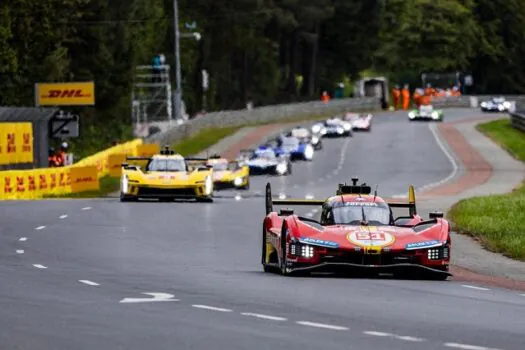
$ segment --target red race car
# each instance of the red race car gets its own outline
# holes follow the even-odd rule
[[[430,213],[430,220],[425,220],[416,213],[415,195],[413,186],[409,187],[408,202],[389,202],[377,196],[377,190],[371,195],[371,188],[365,184],[357,185],[358,179],[354,178],[352,185],[340,184],[336,195],[325,200],[273,200],[269,182],[266,187],[266,216],[263,223],[262,240],[262,262],[265,272],[278,272],[284,275],[319,271],[392,273],[397,276],[444,280],[449,276],[450,251],[451,247],[450,226],[441,212]],[[292,209],[282,209],[278,212],[273,210],[273,205],[304,205],[321,207],[320,221],[296,215]],[[408,216],[401,216],[394,219],[393,208],[408,209]]]

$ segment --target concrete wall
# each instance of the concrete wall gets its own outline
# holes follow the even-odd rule
[[[146,142],[154,142],[162,144],[172,144],[183,138],[190,136],[203,129],[214,127],[224,127],[248,125],[257,123],[278,122],[281,120],[293,118],[303,118],[317,115],[324,116],[327,114],[337,114],[352,111],[366,111],[380,108],[380,102],[378,98],[349,98],[333,100],[326,104],[319,101],[258,107],[251,110],[223,111],[210,113],[203,116],[190,120],[183,124],[174,126],[165,132],[158,133],[148,138]]]

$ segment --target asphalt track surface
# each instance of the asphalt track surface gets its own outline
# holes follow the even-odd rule
[[[407,281],[388,279],[356,279],[325,276],[291,278],[263,273],[260,264],[261,224],[264,213],[264,200],[256,194],[262,193],[267,177],[252,178],[252,189],[240,198],[232,191],[221,192],[215,203],[121,203],[116,199],[0,202],[0,349],[375,349],[401,350],[420,349],[523,350],[525,346],[525,296],[513,291],[466,285],[457,282]],[[337,183],[355,175],[372,185],[379,183],[379,195],[388,196],[405,192],[409,184],[420,186],[446,178],[452,172],[452,165],[436,142],[428,123],[410,123],[403,115],[394,114],[375,118],[372,133],[357,134],[349,140],[325,140],[325,147],[311,163],[294,163],[293,175],[271,179],[275,196],[282,192],[291,197],[326,196],[333,194]],[[449,110],[446,121],[480,116],[477,111]],[[315,216],[319,213],[303,208],[303,214]],[[165,293],[154,296],[142,293]]]

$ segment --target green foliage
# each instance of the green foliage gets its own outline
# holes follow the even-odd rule
[[[181,38],[181,55],[183,98],[191,115],[204,109],[209,111],[242,108],[250,101],[256,106],[294,101],[318,99],[322,90],[333,91],[337,83],[355,81],[363,71],[372,71],[400,82],[420,83],[420,72],[472,71],[478,93],[525,93],[525,44],[525,2],[521,0],[300,0],[179,0],[180,28],[183,33],[191,32],[184,24],[196,22],[195,30],[202,34],[202,41]],[[96,85],[96,108],[80,108],[82,137],[74,142],[75,152],[83,154],[106,147],[114,140],[130,138],[131,93],[135,66],[151,63],[154,54],[160,51],[166,55],[168,65],[174,66],[173,2],[168,0],[3,0],[0,5],[0,105],[29,106],[33,104],[34,82],[83,81],[94,80]],[[210,90],[204,95],[201,85],[201,69],[206,69],[210,76]],[[346,85],[346,94],[352,88]]]
[[[178,153],[184,156],[189,156],[194,155],[208,148],[216,143],[222,139],[231,135],[241,128],[239,127],[228,127],[226,128],[212,128],[203,130],[196,134],[192,136],[182,140],[178,142],[173,145],[173,149]]]
[[[480,239],[487,248],[517,259],[525,260],[525,237],[523,233],[525,229],[525,184],[510,194],[480,197],[463,200],[453,207],[448,215],[453,220],[456,227],[459,232],[470,234]],[[525,162],[525,136],[523,132],[511,127],[508,118],[478,125],[478,129],[485,133],[515,157]]]

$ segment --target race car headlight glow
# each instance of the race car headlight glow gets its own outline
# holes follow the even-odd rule
[[[287,165],[285,163],[281,163],[277,165],[276,169],[279,174],[284,174],[287,170]]]
[[[429,249],[428,252],[428,259],[431,260],[439,260],[440,258],[440,250],[442,250],[438,248],[436,249]]]
[[[313,125],[311,129],[313,133],[319,133],[321,130],[321,126],[319,125]]]
[[[481,102],[481,107],[487,107],[487,102]]]
[[[204,190],[205,194],[205,195],[209,195],[212,193],[213,189],[213,181],[211,177],[212,176],[207,176],[205,182]]]
[[[121,180],[121,192],[125,194],[128,193],[129,189],[128,179],[127,175],[124,175]]]
[[[503,105],[505,108],[509,108],[511,107],[511,103],[509,101],[505,101],[504,103],[503,101]]]
[[[347,130],[351,130],[352,126],[350,123],[344,123],[343,126],[344,130],[349,131]]]
[[[242,185],[243,179],[242,181],[242,177],[238,177],[236,178],[235,178],[233,182],[235,186],[239,186]]]
[[[409,112],[409,114],[408,114],[410,119],[414,119],[415,117],[415,113],[413,112]]]
[[[321,135],[325,135],[327,132],[326,128],[322,128],[320,132]]]
[[[342,127],[338,127],[337,130],[338,134],[343,134],[344,133],[344,129]]]
[[[305,158],[309,160],[313,158],[314,152],[313,147],[311,145],[307,145],[305,149],[304,154]]]
[[[311,140],[311,141],[313,144],[317,144],[319,142],[319,138],[317,136],[313,136]]]
[[[314,247],[312,246],[306,245],[302,245],[301,248],[301,256],[305,258],[312,258],[314,255]]]
[[[433,113],[432,111],[432,118],[434,119],[438,119],[439,117],[439,113],[434,111]]]

